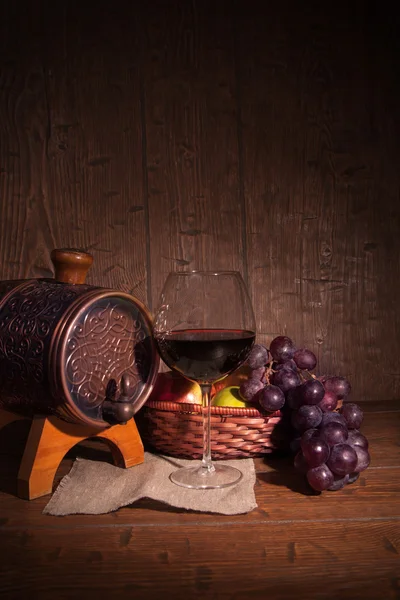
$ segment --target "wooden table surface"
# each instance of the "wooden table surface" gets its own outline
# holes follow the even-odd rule
[[[372,464],[356,483],[341,491],[312,495],[285,458],[257,459],[256,509],[248,514],[231,517],[177,510],[146,500],[107,515],[54,517],[41,514],[49,496],[28,502],[15,497],[16,474],[27,423],[20,422],[7,426],[0,433],[0,596],[8,599],[21,598],[177,598],[249,599],[260,598],[287,599],[400,599],[400,407],[398,402],[364,405],[365,415],[362,431],[369,439],[372,457]],[[108,451],[81,445],[60,465],[55,484],[68,471],[75,455],[109,460]]]

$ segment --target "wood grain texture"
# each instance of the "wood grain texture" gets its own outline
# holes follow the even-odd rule
[[[340,491],[318,495],[312,494],[302,478],[293,472],[292,465],[275,462],[275,468],[257,474],[257,482],[255,490],[258,507],[248,514],[235,517],[235,523],[240,524],[245,528],[252,524],[264,528],[282,521],[287,522],[289,528],[296,524],[326,523],[379,522],[384,518],[395,518],[400,520],[400,509],[398,500],[400,492],[399,476],[400,467],[378,469],[371,466],[357,482]],[[219,521],[223,524],[230,520],[225,517],[213,514],[201,513],[194,515],[181,509],[175,509],[154,501],[143,499],[131,506],[122,508],[108,515],[71,515],[60,521],[60,517],[46,515],[45,524],[52,528],[61,526],[64,519],[70,526],[86,528],[95,527],[100,521],[103,526],[162,527],[173,526],[179,527],[190,526],[194,519],[198,526],[217,526]],[[28,503],[14,496],[5,496],[12,488],[11,478],[16,470],[12,467],[1,465],[2,485],[1,484],[2,498],[6,500],[7,512],[3,524],[8,528],[34,528],[44,524],[42,512],[51,496],[34,499]],[[63,474],[67,474],[72,462],[67,460],[60,470]],[[99,459],[99,455],[89,454],[90,459]]]
[[[147,200],[144,196],[139,61],[135,11],[127,5],[121,9],[100,1],[95,11],[76,2],[39,3],[28,17],[17,10],[15,3],[6,3],[11,14],[2,23],[12,37],[10,48],[7,37],[3,39],[3,58],[9,87],[2,90],[3,125],[6,129],[5,152],[11,162],[6,170],[8,184],[2,196],[2,207],[6,212],[1,222],[7,237],[2,236],[5,254],[1,277],[50,275],[52,270],[49,254],[53,247],[76,247],[86,249],[94,255],[95,262],[88,276],[89,282],[130,292],[147,303],[146,224]],[[14,46],[22,56],[17,63],[10,60]],[[10,181],[18,182],[18,189],[11,186]],[[17,196],[20,209],[13,201]]]
[[[48,255],[55,241],[48,187],[48,166],[46,152],[46,143],[48,135],[48,115],[44,87],[44,76],[41,53],[39,25],[40,17],[31,6],[26,6],[23,15],[16,3],[8,2],[1,5],[0,34],[1,77],[0,94],[1,160],[1,234],[2,278],[14,278],[49,274]]]
[[[348,5],[338,16],[337,5],[323,6],[312,2],[309,8],[291,3],[260,5],[257,1],[245,6],[239,1],[236,6],[239,81],[243,130],[243,168],[247,218],[249,274],[260,336],[267,344],[276,333],[290,334],[298,344],[310,346],[318,355],[320,372],[348,375],[358,399],[396,398],[398,394],[398,377],[392,345],[398,325],[394,300],[399,297],[398,280],[399,262],[393,263],[387,253],[395,239],[388,232],[399,219],[399,179],[392,169],[398,150],[392,113],[384,109],[384,99],[393,88],[394,70],[390,71],[389,50],[383,43],[384,28],[373,22],[374,16],[363,6]]]
[[[259,339],[267,343],[278,333],[286,333],[318,353],[320,371],[346,375],[351,379],[354,401],[368,401],[362,432],[369,438],[373,463],[355,484],[339,492],[310,495],[285,458],[257,459],[256,510],[232,517],[188,513],[145,500],[108,515],[73,515],[62,518],[41,515],[48,497],[26,502],[14,496],[26,427],[23,421],[6,426],[0,433],[0,596],[11,600],[31,598],[183,598],[305,600],[398,600],[400,596],[399,428],[400,278],[400,202],[399,38],[394,14],[378,3],[257,2],[253,0],[196,0],[96,2],[0,0],[0,279],[52,275],[50,252],[56,246],[80,246],[92,252],[96,261],[87,281],[130,291],[154,309],[165,275],[171,270],[199,268],[239,269],[248,281],[256,313]],[[67,474],[76,455],[112,462],[111,452],[92,442],[76,447],[62,462],[55,479]]]
[[[330,600],[340,597],[345,599],[398,600],[400,566],[399,457],[392,452],[398,441],[398,411],[371,411],[367,413],[368,428],[374,425],[375,439],[370,438],[371,448],[380,447],[380,456],[392,457],[392,462],[385,467],[379,457],[355,484],[340,492],[310,495],[297,485],[293,469],[277,457],[266,464],[257,459],[256,509],[249,514],[226,517],[219,515],[186,512],[146,500],[107,515],[72,515],[60,518],[41,514],[48,498],[25,502],[3,489],[17,464],[18,435],[12,424],[5,427],[0,438],[0,505],[0,547],[4,550],[0,567],[0,595],[15,599],[33,597],[83,598],[91,595],[101,598],[135,597],[157,599],[170,594],[177,598],[204,598],[239,599],[272,597],[284,600],[318,598]],[[100,459],[100,453],[95,441],[86,444],[86,458]],[[64,460],[59,476],[67,472],[71,464],[70,458]],[[3,441],[9,447],[9,454],[4,454]],[[22,427],[25,422],[21,421],[14,426]]]
[[[295,51],[290,42],[290,31],[286,26],[290,16],[281,15],[276,4],[251,3],[248,8],[238,1],[235,14],[237,43],[237,72],[240,95],[244,189],[247,220],[247,243],[250,287],[257,320],[257,327],[260,340],[268,344],[275,335],[288,333],[298,339],[302,333],[301,293],[295,281],[295,273],[299,271],[301,255],[301,238],[299,234],[302,212],[302,171],[303,131],[299,105],[297,101]]]
[[[238,162],[236,85],[233,59],[234,43],[232,21],[230,14],[230,2],[196,1],[189,3],[181,1],[151,3],[143,10],[146,33],[145,91],[148,187],[151,247],[150,247],[153,305],[157,302],[167,272],[183,269],[221,269],[244,270],[242,206],[239,192],[239,166]]]
[[[50,252],[56,246],[77,246],[90,250],[96,259],[87,281],[129,291],[154,309],[166,274],[171,270],[198,268],[237,269],[248,279],[257,319],[259,339],[267,343],[278,333],[289,333],[299,345],[309,345],[318,355],[320,372],[347,375],[351,380],[356,400],[376,401],[400,397],[399,348],[400,263],[398,259],[400,232],[399,178],[400,124],[397,108],[400,100],[398,39],[394,16],[376,3],[355,2],[342,7],[309,2],[306,7],[290,0],[276,3],[236,0],[186,2],[181,0],[122,1],[113,5],[101,0],[93,7],[71,0],[29,2],[1,0],[0,15],[0,279],[52,275]]]
[[[222,526],[200,527],[196,524],[184,527],[98,527],[94,536],[91,529],[70,527],[67,535],[60,537],[60,529],[30,529],[26,531],[1,530],[0,542],[8,550],[0,566],[0,589],[3,594],[12,593],[15,599],[30,593],[42,598],[51,598],[56,594],[63,598],[81,597],[88,593],[100,598],[133,596],[137,598],[161,598],[171,594],[179,598],[263,598],[269,594],[278,599],[318,597],[328,599],[339,597],[347,599],[366,598],[376,600],[396,600],[400,560],[400,540],[398,522],[383,520],[378,523],[335,523],[291,525],[289,532],[287,523],[279,523],[265,527],[258,524],[242,526],[231,522]],[[15,570],[15,560],[22,551],[26,560]],[[358,540],[356,557],[354,553],[354,538]]]

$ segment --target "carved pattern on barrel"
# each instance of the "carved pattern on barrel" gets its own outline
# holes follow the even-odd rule
[[[29,411],[25,409],[30,405],[36,413],[41,410],[45,413],[54,412],[54,407],[46,387],[46,360],[52,332],[67,306],[76,298],[93,287],[85,285],[78,286],[56,283],[52,280],[37,280],[26,282],[13,292],[0,307],[0,367],[1,389],[0,406],[17,411],[21,406],[25,415]],[[7,282],[2,282],[2,293],[7,293]],[[9,282],[9,290],[16,286]]]
[[[107,297],[95,302],[76,319],[68,330],[64,353],[60,363],[65,365],[65,384],[76,405],[87,414],[93,412],[95,418],[97,408],[106,395],[106,388],[111,379],[119,383],[123,374],[129,375],[133,401],[141,395],[144,385],[148,380],[153,360],[149,326],[135,305],[120,298],[111,298]]]

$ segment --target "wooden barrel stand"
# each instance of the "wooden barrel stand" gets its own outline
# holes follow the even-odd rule
[[[105,440],[110,448],[115,465],[126,468],[142,463],[144,459],[144,448],[133,417],[124,425],[115,425],[101,431],[95,430],[89,427],[65,422],[55,417],[35,416],[31,421],[31,426],[24,450],[18,474],[17,494],[20,498],[31,500],[51,493],[55,475],[60,464],[66,453],[78,443],[89,438],[93,438]],[[15,421],[29,418],[11,412],[0,409],[0,430],[6,425]]]

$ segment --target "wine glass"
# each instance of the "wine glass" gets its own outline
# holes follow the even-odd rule
[[[240,274],[234,271],[215,272],[211,271],[171,272],[165,282],[161,295],[160,303],[154,319],[154,336],[162,359],[171,369],[180,373],[188,379],[199,383],[202,391],[203,439],[203,456],[200,466],[179,469],[171,474],[170,479],[180,486],[198,489],[223,488],[238,482],[242,476],[241,471],[228,465],[214,464],[211,459],[211,425],[210,394],[212,384],[237,369],[247,359],[255,339],[255,321],[252,307],[246,286]]]

